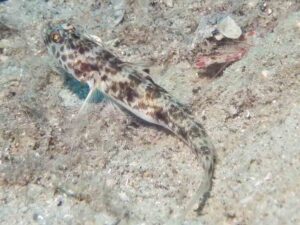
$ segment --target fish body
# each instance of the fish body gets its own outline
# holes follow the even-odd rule
[[[145,121],[161,126],[169,130],[184,142],[194,151],[201,162],[205,173],[201,185],[199,195],[205,195],[210,191],[214,166],[214,147],[204,129],[202,125],[196,122],[183,105],[176,101],[165,89],[161,87],[152,80],[148,73],[138,69],[134,65],[124,62],[105,48],[94,39],[77,31],[75,27],[69,24],[60,24],[55,26],[48,24],[44,33],[44,40],[49,52],[59,63],[64,70],[73,76],[78,80],[86,83],[89,85],[91,92],[96,89],[100,90],[106,96],[119,105]]]

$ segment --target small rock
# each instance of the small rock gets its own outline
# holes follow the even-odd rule
[[[224,18],[223,18],[217,26],[218,31],[226,37],[232,39],[237,39],[241,36],[242,32],[241,28],[240,28],[234,20],[229,16],[228,16]]]

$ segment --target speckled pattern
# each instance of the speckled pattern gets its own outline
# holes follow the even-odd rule
[[[77,80],[87,83],[90,88],[90,94],[96,89],[98,89],[114,102],[145,121],[161,126],[171,131],[189,146],[196,154],[199,158],[205,172],[199,192],[199,198],[210,191],[213,172],[214,156],[214,148],[202,125],[194,121],[193,117],[189,114],[186,108],[171,97],[166,90],[159,86],[152,80],[147,72],[138,69],[133,65],[122,61],[113,54],[106,50],[98,43],[88,36],[80,33],[73,25],[67,23],[55,25],[48,24],[45,30],[44,42],[47,46],[49,53],[54,56],[61,66]],[[202,208],[204,199],[203,197],[200,205]]]

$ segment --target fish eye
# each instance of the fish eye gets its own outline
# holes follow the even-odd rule
[[[60,32],[54,31],[56,32],[51,33],[51,40],[56,43],[60,43],[62,40],[62,36],[58,33]]]

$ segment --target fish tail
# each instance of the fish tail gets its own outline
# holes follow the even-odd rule
[[[201,210],[208,196],[211,189],[214,170],[215,149],[203,126],[195,121],[191,115],[180,105],[171,104],[168,111],[169,122],[168,126],[170,130],[174,133],[190,147],[195,153],[202,167],[203,167],[204,175],[197,193],[193,200],[186,209],[188,209],[193,206],[197,202],[199,202],[198,209]]]

